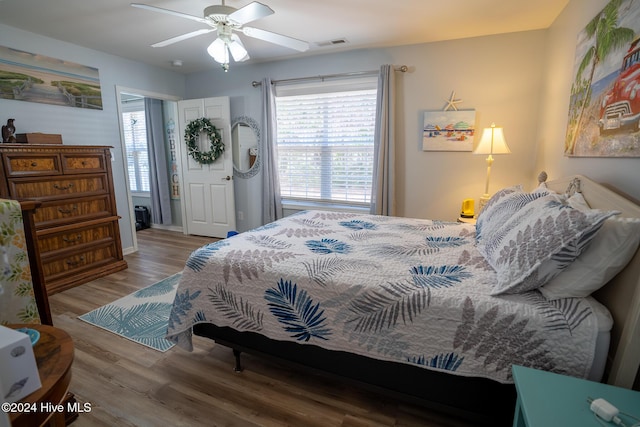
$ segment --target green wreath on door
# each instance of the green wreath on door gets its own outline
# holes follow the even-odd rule
[[[212,123],[208,118],[199,118],[188,123],[185,129],[185,140],[189,154],[194,160],[200,164],[211,164],[216,160],[224,153],[225,147],[222,141],[220,132]],[[206,133],[210,143],[210,150],[206,152],[200,151],[197,142],[201,133]]]

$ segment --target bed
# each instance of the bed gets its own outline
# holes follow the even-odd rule
[[[640,356],[640,259],[635,238],[625,239],[629,262],[606,271],[615,277],[597,291],[581,289],[582,297],[564,297],[569,268],[578,265],[607,232],[614,218],[640,218],[640,207],[585,177],[579,176],[543,183],[532,193],[517,187],[500,190],[487,205],[476,226],[470,224],[325,211],[306,211],[197,249],[186,263],[171,314],[167,337],[189,350],[193,332],[231,348],[236,356],[236,370],[241,370],[240,353],[249,352],[291,363],[357,383],[406,400],[492,425],[510,424],[515,402],[510,366],[517,364],[632,387],[636,378]],[[634,231],[625,235],[640,235],[639,221],[627,220]],[[553,256],[544,255],[545,248],[552,248]],[[546,231],[551,220],[554,232]],[[581,200],[570,206],[576,196]]]

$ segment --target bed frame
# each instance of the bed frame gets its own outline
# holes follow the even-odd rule
[[[610,310],[614,320],[614,324],[611,333],[611,341],[604,379],[607,383],[626,388],[640,389],[639,367],[640,363],[640,248],[624,269],[604,287],[592,295]],[[547,183],[548,187],[558,192],[564,192],[575,179],[579,179],[579,190],[592,208],[620,210],[622,217],[640,218],[640,206],[612,190],[583,176],[578,176],[563,178]]]
[[[412,403],[432,409],[451,413],[483,425],[512,425],[516,396],[515,387],[511,384],[504,384],[488,379],[457,376],[409,365],[377,360],[344,352],[326,350],[315,346],[271,340],[253,332],[239,332],[227,327],[220,327],[210,324],[197,324],[193,329],[195,334],[213,339],[218,343],[231,348],[236,356],[236,371],[241,371],[240,354],[245,352],[304,368],[323,375],[327,375]],[[614,319],[609,355],[605,372],[605,382],[627,388],[638,387],[638,369],[640,362],[640,251],[639,249],[627,267],[606,286],[593,296],[610,309]],[[640,207],[609,189],[582,176],[573,176],[546,183],[548,187],[561,193],[571,184],[577,185],[592,208],[621,210],[623,216],[640,218]]]

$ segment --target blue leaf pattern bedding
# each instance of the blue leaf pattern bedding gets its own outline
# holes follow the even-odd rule
[[[404,218],[320,211],[306,211],[202,247],[192,253],[184,269],[169,322],[168,339],[191,351],[191,326],[203,322],[259,333],[271,338],[318,346],[465,376],[485,377],[502,382],[512,382],[510,365],[517,364],[585,378],[590,370],[595,349],[597,322],[589,300],[576,298],[548,302],[538,291],[500,296],[489,296],[497,275],[475,248],[475,229],[474,225]]]

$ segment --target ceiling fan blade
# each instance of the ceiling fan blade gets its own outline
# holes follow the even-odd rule
[[[137,8],[149,10],[151,11],[163,13],[199,22],[207,24],[208,23],[204,18],[175,11],[139,3],[131,3],[130,5]]]
[[[215,29],[210,28],[208,29],[202,29],[198,30],[178,36],[156,43],[150,46],[155,47],[163,47],[200,35],[209,33],[215,31]]]
[[[250,27],[243,27],[241,30],[245,35],[279,45],[303,52],[309,49],[309,43],[298,39],[297,39],[272,32]]]
[[[240,25],[242,25],[255,20],[263,18],[270,15],[275,12],[269,7],[261,3],[257,2],[253,2],[245,6],[232,13],[228,17],[228,19]]]

